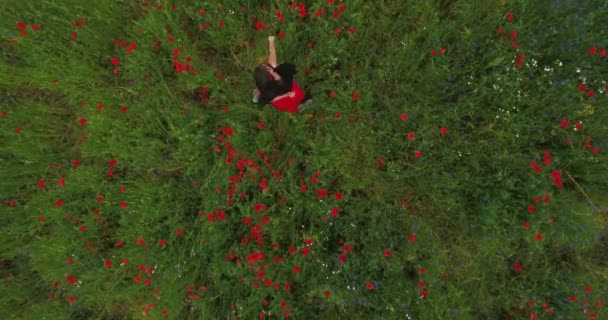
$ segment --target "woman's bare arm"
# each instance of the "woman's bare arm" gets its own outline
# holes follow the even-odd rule
[[[269,52],[268,63],[274,68],[278,67],[277,66],[277,62],[275,44],[275,38],[274,36],[270,36],[268,37],[269,47]]]
[[[293,91],[291,91],[289,92],[279,96],[275,97],[272,101],[278,100],[286,97],[293,97],[295,96],[295,92]]]

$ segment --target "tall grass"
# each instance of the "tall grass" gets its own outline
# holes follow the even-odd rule
[[[317,1],[294,4],[285,1],[71,2],[8,1],[1,12],[0,117],[0,232],[1,313],[10,319],[262,319],[564,319],[605,318],[608,297],[606,137],[608,133],[605,38],[608,5],[603,1]],[[314,107],[301,114],[282,113],[271,107],[258,108],[251,103],[253,68],[267,57],[267,35],[276,35],[279,61],[297,64],[296,82],[312,89]],[[563,188],[553,178],[559,172]]]

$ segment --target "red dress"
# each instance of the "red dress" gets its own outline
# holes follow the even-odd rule
[[[286,97],[273,101],[272,100],[272,105],[276,108],[281,111],[285,111],[293,113],[297,113],[298,112],[297,108],[300,103],[304,98],[305,94],[301,88],[300,88],[295,81],[292,81],[292,90],[295,94],[294,97]]]

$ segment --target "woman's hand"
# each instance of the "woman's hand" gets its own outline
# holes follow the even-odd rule
[[[275,41],[275,37],[273,36],[268,36],[268,41],[270,42],[274,42]]]

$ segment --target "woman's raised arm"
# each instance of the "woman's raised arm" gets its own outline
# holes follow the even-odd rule
[[[274,36],[270,36],[268,37],[269,47],[269,52],[268,63],[274,68],[278,67],[277,66],[277,62],[275,44],[275,38]]]

